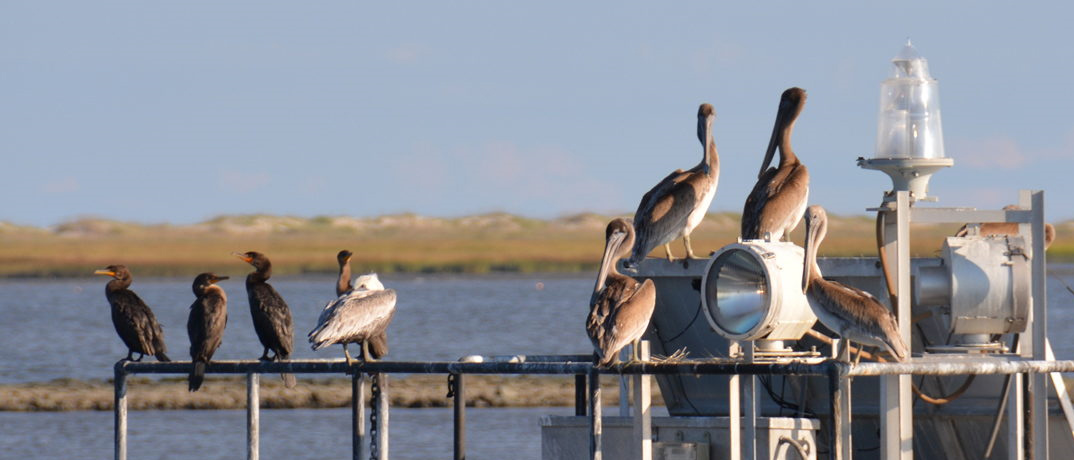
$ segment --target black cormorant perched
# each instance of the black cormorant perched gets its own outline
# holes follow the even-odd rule
[[[128,348],[127,360],[133,360],[133,353],[137,352],[141,355],[134,361],[139,361],[146,355],[154,355],[160,362],[171,361],[167,356],[162,329],[151,310],[137,294],[128,289],[132,282],[132,275],[125,265],[110,265],[104,269],[96,270],[93,274],[113,277],[106,285],[105,294],[111,306],[113,324],[118,334]]]
[[[196,391],[201,387],[207,365],[215,352],[221,344],[227,321],[227,297],[223,289],[214,283],[230,278],[226,276],[218,276],[212,273],[202,273],[195,278],[192,286],[196,299],[190,308],[190,312],[187,324],[187,329],[190,340],[190,354],[193,365],[189,378],[189,391]]]
[[[337,297],[345,294],[353,289],[351,274],[349,263],[353,254],[347,250],[341,250],[337,255],[337,259],[340,269],[336,289]],[[369,353],[374,359],[380,359],[388,354],[388,346],[386,329],[368,338],[367,344],[360,343],[359,346],[367,345]],[[324,323],[320,319],[319,324]]]
[[[251,314],[257,335],[264,348],[263,355],[258,359],[276,361],[287,360],[293,349],[293,321],[289,307],[280,295],[267,281],[271,275],[271,263],[266,256],[257,252],[252,251],[244,253],[232,253],[237,257],[252,265],[256,270],[246,277],[246,286]],[[282,377],[286,387],[292,388],[297,384],[293,374],[283,373]],[[270,358],[268,354],[270,349],[275,354]]]

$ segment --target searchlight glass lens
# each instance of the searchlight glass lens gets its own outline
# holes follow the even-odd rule
[[[733,334],[745,334],[759,325],[769,305],[769,294],[764,269],[756,259],[743,250],[733,250],[722,253],[713,263],[712,269],[709,273],[714,275],[713,283],[706,283],[706,298],[712,300],[708,303],[711,316],[722,329]]]

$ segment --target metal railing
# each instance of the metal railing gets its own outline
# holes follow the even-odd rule
[[[840,406],[840,392],[844,391],[847,379],[860,376],[905,375],[1036,374],[1058,372],[1074,372],[1074,361],[1038,361],[1017,359],[1000,362],[965,362],[862,363],[855,365],[829,360],[820,362],[760,363],[749,364],[727,360],[629,363],[599,369],[589,362],[590,355],[531,355],[505,359],[486,359],[481,362],[396,362],[382,361],[349,365],[343,360],[308,360],[281,362],[246,361],[214,361],[208,365],[207,374],[247,374],[248,418],[248,458],[256,460],[258,456],[259,410],[259,375],[267,373],[318,374],[347,374],[352,376],[352,410],[354,429],[353,454],[355,459],[362,458],[364,397],[363,373],[378,376],[395,373],[453,375],[455,447],[455,459],[465,458],[465,398],[463,380],[464,374],[574,375],[576,387],[576,415],[585,415],[587,404],[590,421],[590,444],[593,458],[600,458],[601,423],[599,375],[648,375],[669,374],[692,375],[803,375],[828,377],[830,391],[829,438],[829,457],[835,459],[841,458],[840,444],[849,438],[849,428],[841,426],[841,413],[850,408]],[[191,362],[136,362],[123,360],[115,364],[115,460],[127,460],[127,376],[133,374],[189,374]],[[387,380],[383,379],[382,390],[374,402],[380,411],[377,423],[378,459],[388,459],[388,415]]]

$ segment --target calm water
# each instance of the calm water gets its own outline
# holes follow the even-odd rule
[[[381,279],[386,286],[399,292],[398,308],[389,332],[390,356],[392,360],[454,360],[469,354],[535,354],[585,353],[592,348],[583,328],[593,281],[588,277],[555,275],[459,277],[397,277],[389,275]],[[109,307],[104,295],[105,277],[68,280],[0,280],[0,323],[6,326],[5,334],[0,334],[0,383],[44,381],[62,377],[85,379],[111,378],[113,364],[127,352],[112,326]],[[169,357],[178,360],[189,360],[189,344],[185,327],[190,304],[194,301],[190,279],[139,279],[136,272],[132,288],[152,309],[164,328]],[[271,282],[289,304],[295,321],[295,358],[342,358],[342,348],[337,346],[313,353],[305,339],[326,302],[334,298],[334,276],[312,277],[274,277]],[[254,331],[246,297],[243,271],[237,271],[232,279],[220,283],[229,296],[229,319],[222,346],[215,355],[216,359],[257,359],[263,351]]]

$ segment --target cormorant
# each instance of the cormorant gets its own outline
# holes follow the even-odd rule
[[[252,265],[256,270],[246,277],[246,286],[251,314],[257,335],[264,348],[263,355],[258,359],[276,361],[287,360],[293,349],[293,321],[289,307],[280,295],[267,281],[271,276],[271,263],[266,256],[258,252],[251,251],[244,253],[232,253],[237,257]],[[284,373],[280,374],[287,388],[293,388],[297,383],[293,374]],[[275,354],[270,358],[268,354],[270,349]]]
[[[132,275],[125,265],[111,265],[103,269],[94,271],[94,275],[106,275],[114,278],[106,284],[105,294],[111,306],[113,324],[118,334],[128,348],[127,360],[139,361],[146,355],[154,355],[159,361],[166,362],[171,360],[167,357],[162,328],[151,310],[138,295],[129,289],[132,282]],[[132,359],[135,352],[140,354],[137,360]]]
[[[211,361],[213,355],[221,344],[227,321],[227,297],[225,291],[214,283],[230,278],[226,276],[218,276],[212,273],[202,273],[195,278],[192,286],[196,299],[191,306],[187,325],[187,329],[190,341],[190,353],[193,365],[189,378],[189,392],[197,391],[202,385],[207,364]]]

